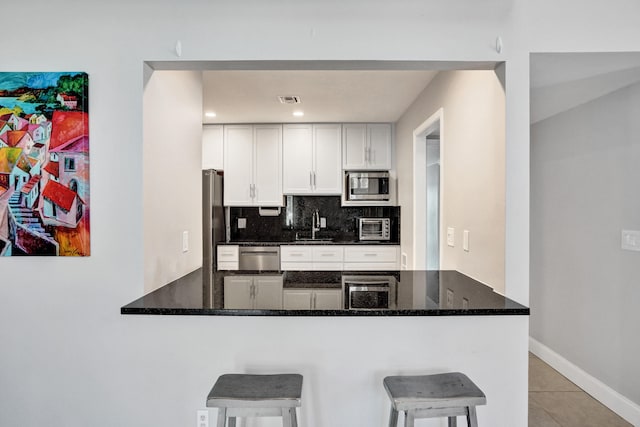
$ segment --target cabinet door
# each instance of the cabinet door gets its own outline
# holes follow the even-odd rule
[[[224,206],[248,206],[253,204],[251,196],[251,186],[253,183],[253,129],[251,125],[229,125],[224,127]]]
[[[313,144],[312,125],[301,124],[283,125],[283,194],[307,194],[312,193],[313,179],[312,173],[313,169]]]
[[[223,161],[224,157],[223,153],[224,130],[222,125],[203,125],[202,142],[202,169],[223,169],[224,167]]]
[[[342,293],[341,289],[318,289],[314,291],[314,308],[318,310],[338,310],[342,308]]]
[[[367,147],[367,130],[365,124],[343,124],[343,139],[342,143],[343,147],[343,169],[365,169],[367,168],[365,155]]]
[[[283,281],[282,276],[270,276],[266,277],[258,276],[254,278],[255,289],[254,289],[255,309],[266,309],[275,310],[282,309],[283,305],[282,303],[283,293]]]
[[[253,309],[253,294],[252,290],[253,286],[253,278],[248,276],[229,276],[224,278],[224,309]]]
[[[339,124],[321,124],[313,126],[314,158],[314,169],[313,186],[315,194],[332,195],[342,195],[342,171],[341,167],[342,145],[342,126]]]
[[[392,168],[391,161],[391,147],[392,143],[391,134],[391,124],[380,123],[378,124],[367,124],[367,131],[368,148],[367,159],[367,168],[377,170],[388,170]]]
[[[301,290],[295,289],[287,289],[283,291],[283,305],[284,309],[295,310],[307,310],[311,309],[312,291],[308,290],[300,289]]]
[[[255,172],[253,184],[255,184],[254,205],[261,206],[283,206],[282,179],[282,125],[254,125],[254,136],[255,150],[254,154]]]
[[[346,246],[344,250],[344,262],[396,262],[398,258],[399,245],[354,245],[352,246]]]

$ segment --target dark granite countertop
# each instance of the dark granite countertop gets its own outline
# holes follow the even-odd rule
[[[358,272],[350,271],[314,272],[254,272],[250,271],[234,272],[215,272],[212,286],[204,283],[201,268],[191,273],[160,288],[122,307],[120,314],[172,315],[283,316],[448,316],[505,315],[530,315],[528,308],[497,293],[491,288],[457,271],[424,271]],[[392,298],[392,308],[375,310],[355,310],[349,309],[327,310],[271,310],[263,309],[241,310],[223,308],[224,290],[224,276],[255,275],[264,276],[283,275],[283,289],[342,289],[342,276],[351,276],[355,275],[393,277],[396,283]]]

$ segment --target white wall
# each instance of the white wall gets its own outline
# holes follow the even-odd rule
[[[441,164],[443,177],[441,184],[442,217],[440,221],[441,251],[441,268],[458,270],[493,287],[499,292],[505,292],[504,268],[505,239],[505,94],[494,71],[450,71],[439,73],[396,123],[396,149],[398,166],[399,198],[401,208],[401,239],[402,251],[408,253],[409,265],[412,265],[414,237],[413,224],[413,201],[413,131],[441,108],[443,108],[442,144]],[[449,247],[446,243],[446,227],[455,227],[455,247]],[[470,230],[470,251],[465,252],[462,247],[462,230]],[[424,192],[426,188],[424,182],[420,188]]]
[[[640,404],[640,365],[636,362],[640,350],[640,313],[637,304],[640,299],[640,252],[621,251],[621,229],[640,229],[640,199],[638,190],[640,177],[640,84],[635,84],[531,126],[531,336],[594,377],[637,404]],[[636,407],[636,420],[640,421],[640,407]]]
[[[156,71],[151,74],[145,85],[143,100],[143,149],[144,245],[145,291],[151,291],[202,266],[202,177],[201,173],[202,143],[202,73],[195,71]],[[188,250],[183,253],[183,234],[186,230],[188,234],[187,240]]]
[[[9,38],[2,51],[2,69],[8,71],[43,70],[83,70],[90,74],[92,256],[85,259],[50,259],[14,258],[1,260],[0,299],[0,424],[27,426],[148,426],[193,426],[195,407],[202,406],[211,383],[219,372],[280,363],[293,367],[305,365],[309,375],[305,397],[322,396],[348,385],[342,378],[328,376],[332,369],[344,374],[343,361],[374,354],[371,363],[346,365],[356,375],[358,387],[373,390],[361,400],[361,413],[374,414],[380,426],[386,425],[386,401],[376,379],[402,362],[407,370],[450,368],[465,370],[488,391],[489,403],[482,411],[496,411],[506,390],[517,392],[511,413],[526,417],[526,318],[512,318],[500,346],[479,330],[496,327],[488,317],[469,329],[452,319],[330,319],[320,325],[306,319],[207,318],[120,316],[119,307],[140,296],[144,289],[145,265],[143,243],[143,94],[142,63],[147,60],[276,60],[280,59],[339,60],[470,60],[507,61],[506,233],[505,282],[508,294],[526,303],[529,291],[529,110],[529,51],[598,50],[640,50],[639,4],[623,0],[601,3],[507,0],[457,2],[357,0],[338,2],[285,1],[175,0],[92,2],[34,0],[29,3],[29,19],[5,19],[1,30]],[[446,324],[449,332],[472,339],[474,354],[497,356],[489,366],[478,359],[443,358],[448,339],[439,340],[438,330]],[[360,352],[350,346],[352,339],[333,339],[338,328],[347,338],[362,333],[364,338],[394,336],[394,347],[365,345]],[[310,404],[301,424],[310,427],[315,405]],[[282,341],[281,327],[291,327],[295,340]],[[505,40],[503,54],[492,49],[498,34]],[[310,380],[327,376],[320,395]],[[178,39],[182,41],[183,56],[178,59],[173,50]],[[266,337],[267,346],[254,346],[254,336]]]

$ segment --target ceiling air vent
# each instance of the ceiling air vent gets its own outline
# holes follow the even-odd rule
[[[300,98],[299,96],[295,96],[291,95],[289,96],[278,96],[278,100],[283,104],[299,104],[301,103]]]

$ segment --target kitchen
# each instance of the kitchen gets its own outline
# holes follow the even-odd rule
[[[177,138],[184,139],[188,130],[191,140],[202,131],[202,103],[203,79],[201,72],[153,72],[145,88],[145,154],[145,176],[157,169],[159,179],[169,168],[188,181],[162,180],[165,191],[173,193],[177,199],[170,207],[164,201],[154,202],[155,193],[145,191],[145,229],[145,237],[145,259],[150,260],[145,288],[151,291],[168,283],[183,284],[182,300],[171,306],[153,306],[154,293],[123,308],[123,312],[142,314],[207,314],[226,317],[242,315],[247,321],[256,315],[264,317],[255,325],[250,336],[267,338],[279,330],[304,327],[302,335],[296,334],[296,351],[290,354],[274,353],[276,367],[288,360],[296,367],[301,361],[299,354],[325,354],[311,349],[326,340],[343,343],[343,351],[361,360],[358,374],[342,365],[338,354],[308,363],[301,370],[314,378],[316,369],[332,369],[350,379],[359,392],[369,393],[367,372],[382,372],[381,361],[395,353],[394,347],[382,351],[378,346],[374,358],[362,343],[354,347],[350,338],[355,332],[363,340],[368,336],[352,322],[365,315],[367,328],[375,323],[377,331],[388,331],[395,336],[399,334],[398,326],[408,333],[419,331],[425,340],[403,340],[403,354],[396,367],[401,371],[430,368],[423,364],[423,357],[429,354],[430,366],[439,365],[467,371],[479,376],[495,399],[493,406],[486,408],[480,418],[501,420],[515,416],[526,404],[526,392],[505,394],[500,388],[500,378],[487,376],[486,364],[515,372],[508,376],[525,385],[527,379],[516,373],[526,362],[526,343],[518,338],[526,336],[526,316],[519,316],[512,306],[505,312],[496,311],[492,314],[512,314],[508,317],[487,315],[469,316],[473,311],[462,312],[465,299],[457,292],[459,308],[449,312],[452,316],[433,316],[446,312],[447,294],[441,298],[443,308],[433,304],[433,290],[424,286],[424,279],[406,276],[412,272],[399,270],[394,278],[408,287],[395,289],[403,297],[397,300],[407,304],[398,310],[386,310],[384,317],[370,318],[380,311],[354,310],[301,310],[246,310],[220,309],[213,305],[223,287],[215,285],[207,289],[192,287],[188,279],[198,282],[196,270],[201,266],[202,255],[195,244],[186,252],[166,253],[167,245],[152,244],[153,241],[174,241],[178,249],[183,247],[183,230],[190,229],[191,241],[196,241],[197,227],[201,227],[201,204],[193,202],[200,189],[202,161],[202,146],[181,145],[185,159],[177,158],[166,159],[154,156],[166,141],[166,149],[176,150],[173,141]],[[445,110],[446,121],[442,120],[441,136],[448,144],[443,157],[452,163],[443,163],[443,204],[455,208],[451,214],[443,207],[444,215],[466,215],[471,233],[470,251],[462,251],[463,218],[458,218],[458,243],[443,248],[442,266],[446,269],[462,271],[465,275],[490,284],[500,293],[504,288],[504,222],[493,228],[494,224],[504,218],[504,92],[496,74],[491,71],[454,71],[439,72],[431,83],[413,102],[393,125],[394,163],[403,167],[397,169],[397,199],[400,205],[400,256],[393,260],[401,265],[403,253],[407,255],[406,267],[413,266],[412,206],[413,180],[412,173],[413,131],[441,107]],[[192,115],[162,105],[161,99],[168,96],[189,107],[191,113],[199,110],[199,130]],[[321,381],[317,384],[324,392],[318,397],[339,407],[341,413],[348,411],[339,395],[326,397],[331,384]],[[472,358],[451,349],[459,348],[460,344],[454,337],[465,336],[467,343],[476,349]],[[242,365],[249,363],[245,370],[257,362],[238,348],[231,352]],[[312,407],[303,416],[309,424],[326,412],[320,407]],[[308,277],[291,287],[286,274],[282,290],[301,290],[300,284],[308,284]],[[310,238],[311,215],[302,215],[306,225],[299,237]],[[344,121],[334,117],[322,123],[363,123],[363,121]],[[272,358],[267,353],[261,352],[260,367]],[[469,196],[468,200],[451,197],[463,190]],[[405,317],[408,324],[402,326],[392,316]],[[243,212],[237,217],[247,219],[246,228],[251,227],[250,217]],[[318,124],[306,113],[303,123]],[[196,256],[191,267],[179,265]],[[441,343],[436,347],[424,345],[434,339]],[[175,129],[176,123],[189,124],[179,131]],[[186,216],[190,217],[191,227],[181,222]],[[251,295],[254,283],[244,283]],[[462,162],[462,169],[450,160],[455,158]],[[216,335],[226,335],[225,331],[215,327]],[[331,279],[331,286],[342,286],[341,282]],[[259,341],[252,340],[245,343],[253,348]],[[499,343],[495,334],[496,327],[501,331]],[[292,196],[312,199],[320,196]],[[184,210],[186,204],[197,209]],[[315,246],[338,245],[333,242]],[[230,328],[229,333],[246,321]],[[462,257],[456,266],[458,251]],[[292,123],[281,119],[275,123]],[[312,401],[310,405],[319,405],[320,401]],[[475,217],[478,225],[474,225],[471,216]],[[308,246],[299,242],[292,246]],[[150,182],[156,189],[159,182]],[[265,122],[265,118],[250,122]],[[295,231],[289,238],[295,241]],[[362,360],[363,351],[369,356]],[[459,145],[461,141],[467,142],[466,146]],[[166,287],[172,293],[175,287]],[[483,174],[476,175],[478,168]],[[447,173],[456,173],[450,178]]]

